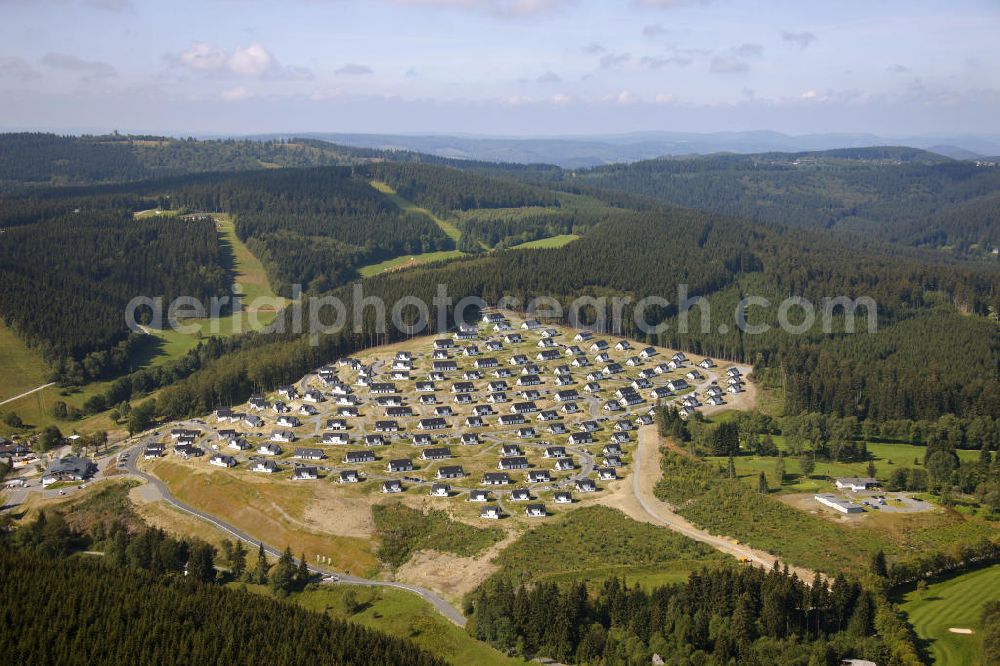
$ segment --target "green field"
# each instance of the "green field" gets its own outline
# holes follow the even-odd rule
[[[0,320],[0,402],[46,383],[49,372],[48,366],[39,354],[31,349]],[[8,405],[0,407],[0,411],[8,411]]]
[[[134,359],[132,370],[158,365],[184,355],[203,339],[214,335],[225,336],[261,328],[271,323],[276,315],[276,309],[285,305],[285,300],[276,296],[271,288],[263,265],[236,236],[233,221],[228,215],[218,213],[215,217],[223,246],[228,249],[230,267],[243,298],[244,310],[239,317],[232,314],[215,319],[193,319],[182,322],[193,326],[193,332],[181,332],[173,330],[150,330],[149,344]],[[52,405],[58,400],[80,408],[89,397],[107,390],[111,381],[90,383],[67,392],[57,387],[50,387],[0,407],[0,412],[14,411],[27,424],[37,428],[54,424],[67,433],[75,429],[82,432],[98,429],[111,429],[115,426],[105,414],[78,421],[58,421],[51,416]],[[43,360],[0,322],[0,401],[45,383],[49,370]],[[254,298],[273,298],[272,305],[249,312],[249,304]],[[154,216],[154,211],[144,211],[137,216]]]
[[[462,257],[464,253],[458,250],[443,250],[414,255],[405,255],[362,267],[357,270],[362,277],[370,277],[386,271],[404,269],[412,266]],[[392,187],[382,181],[371,181],[372,187],[384,194],[403,211],[414,212],[425,216],[432,220],[437,226],[457,244],[461,237],[461,230],[453,223],[441,218],[428,209],[420,207],[398,195]]]
[[[227,249],[235,282],[242,297],[243,310],[239,316],[231,314],[214,319],[210,318],[186,320],[182,323],[192,326],[193,332],[181,332],[174,330],[151,330],[151,333],[162,340],[150,362],[154,366],[171,359],[179,358],[195,347],[204,338],[215,336],[226,336],[263,328],[273,321],[277,310],[284,306],[286,300],[276,295],[270,286],[265,269],[260,261],[236,235],[233,221],[228,214],[216,214],[215,217],[222,245]],[[256,299],[270,299],[267,303],[251,309],[251,303]]]
[[[161,217],[176,217],[178,213],[174,210],[152,209],[142,211],[138,211],[133,214],[135,219],[147,219]]]
[[[489,646],[474,639],[461,628],[448,621],[427,603],[413,593],[387,588],[370,588],[351,586],[325,586],[321,589],[292,594],[290,600],[310,610],[326,613],[330,616],[347,620],[415,641],[421,647],[428,650],[454,664],[522,664],[526,662],[508,658]],[[344,596],[352,591],[362,608],[351,616],[344,610]],[[270,595],[269,588],[247,584],[247,590]]]
[[[398,195],[393,188],[386,183],[379,181],[371,181],[372,187],[384,194],[403,211],[414,212],[424,215],[431,219],[437,226],[457,244],[461,237],[461,230],[454,224],[439,217],[428,209],[420,207]]]
[[[791,456],[785,458],[785,477],[780,489],[775,470],[777,457],[748,455],[735,457],[734,461],[738,476],[756,487],[759,472],[764,471],[771,488],[783,493],[806,493],[829,492],[833,488],[832,479],[840,477],[867,477],[867,462],[844,462],[817,460],[812,474],[808,477],[801,475],[796,458]],[[912,468],[915,460],[923,461],[927,447],[901,443],[867,442],[867,449],[876,467],[876,476],[881,480],[887,480],[893,470],[901,467]],[[957,454],[962,461],[973,461],[978,459],[979,451],[958,449]],[[783,436],[779,435],[773,438],[779,449],[785,449]],[[726,464],[726,457],[708,457],[707,459],[720,464]]]
[[[362,277],[370,277],[386,271],[397,270],[416,265],[458,258],[466,255],[458,250],[445,250],[413,255],[405,255],[362,267],[358,271]]]
[[[559,235],[519,244],[511,247],[510,249],[522,250],[533,249],[543,249],[558,248],[564,246],[573,241],[578,240],[581,236],[574,234]]]
[[[697,525],[718,534],[723,534],[780,556],[789,563],[832,574],[867,566],[875,552],[882,549],[891,561],[913,554],[944,550],[956,543],[967,543],[994,536],[995,530],[991,523],[942,508],[916,513],[871,512],[848,520],[820,512],[809,494],[788,503],[777,498],[776,493],[761,495],[756,490],[756,472],[735,481],[724,477],[725,461],[719,457],[700,462],[674,453],[663,459],[664,476],[657,486],[657,496],[679,507],[679,513]],[[763,468],[768,475],[773,469],[773,458]],[[787,461],[789,470],[796,465],[794,461]]]
[[[914,590],[905,595],[901,607],[920,639],[926,642],[928,652],[936,664],[977,664],[979,636],[951,633],[948,628],[964,628],[976,631],[980,630],[980,614],[986,602],[1000,598],[1000,564],[968,573],[929,585],[925,591]]]
[[[14,412],[21,418],[25,425],[37,429],[52,425],[57,425],[64,434],[68,434],[75,430],[82,432],[113,429],[114,425],[106,413],[99,414],[77,421],[61,421],[52,416],[52,409],[55,402],[62,401],[69,405],[82,408],[84,402],[92,396],[104,392],[110,385],[111,381],[91,382],[82,388],[64,389],[57,386],[51,386],[1,406],[0,413]],[[0,434],[16,434],[13,431],[7,433],[7,427],[0,424]]]

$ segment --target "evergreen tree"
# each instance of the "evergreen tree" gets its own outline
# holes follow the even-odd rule
[[[272,589],[280,596],[285,596],[294,590],[296,582],[296,566],[290,548],[286,546],[285,552],[283,552],[274,568],[269,575],[269,583]]]
[[[197,581],[208,583],[214,582],[216,578],[216,572],[214,564],[215,548],[209,544],[203,543],[196,543],[190,550],[190,555],[187,564],[187,575]]]
[[[269,567],[265,551],[262,542],[259,545],[257,565],[255,571],[255,583],[263,585],[268,583],[268,573]]]
[[[872,556],[871,569],[872,573],[881,578],[888,578],[888,570],[886,558],[884,551],[880,549]]]
[[[814,454],[810,452],[805,452],[799,459],[799,467],[802,475],[808,477],[813,473],[815,466]]]
[[[311,576],[308,566],[305,553],[303,552],[299,561],[297,570],[295,583],[299,589],[303,588],[309,583]]]
[[[233,578],[238,580],[241,579],[246,571],[246,560],[247,550],[243,545],[242,540],[237,539],[233,547],[233,551],[230,557],[230,566]]]

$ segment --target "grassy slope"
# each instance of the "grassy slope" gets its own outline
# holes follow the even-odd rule
[[[397,270],[416,265],[446,260],[466,256],[458,250],[445,250],[413,255],[405,255],[362,267],[358,270],[361,277],[370,277],[389,270]]]
[[[528,531],[506,548],[496,559],[501,568],[498,574],[520,579],[590,580],[599,581],[614,576],[624,577],[630,582],[654,585],[685,580],[691,571],[706,563],[719,561],[722,557],[707,547],[662,528],[632,520],[616,509],[594,506],[568,512],[557,522],[549,523]]]
[[[249,312],[249,304],[255,298],[271,298],[275,307],[281,307],[285,301],[274,293],[269,284],[264,267],[236,235],[233,222],[227,214],[216,214],[217,224],[223,244],[229,246],[234,277],[243,295],[244,312],[238,317],[230,315],[216,319],[186,320],[197,329],[193,332],[166,330],[154,332],[144,353],[134,359],[133,370],[149,365],[157,365],[184,355],[203,338],[215,335],[227,336],[237,332],[259,329],[273,321],[275,314],[270,308]],[[66,395],[57,387],[52,387],[0,407],[0,412],[15,411],[26,424],[39,428],[53,423],[66,432],[76,429],[81,432],[115,428],[106,413],[75,422],[58,421],[51,416],[52,405],[60,400],[80,408],[89,397],[105,391],[111,382],[93,382]],[[0,321],[0,399],[14,395],[44,383],[49,367]]]
[[[242,301],[243,312],[238,316],[232,314],[216,319],[190,320],[186,322],[196,329],[192,332],[181,332],[173,330],[156,331],[155,335],[163,341],[151,362],[156,365],[181,356],[196,346],[203,337],[225,336],[266,327],[274,318],[274,310],[279,308],[285,303],[285,299],[278,297],[271,288],[263,265],[236,235],[233,220],[227,214],[217,214],[215,217],[223,245],[228,246],[232,262],[234,280],[243,296]],[[251,308],[254,299],[270,299],[263,307]]]
[[[505,664],[522,664],[526,662],[508,658],[489,646],[474,639],[463,630],[445,619],[428,604],[415,595],[401,590],[342,586],[335,586],[293,594],[289,600],[311,610],[326,613],[332,617],[344,619],[415,641],[418,645],[455,664],[481,664],[485,666]],[[362,610],[349,616],[344,609],[343,598],[349,592],[353,592]],[[270,595],[269,588],[247,584],[248,591]]]
[[[454,224],[439,217],[429,210],[425,208],[420,207],[398,195],[392,187],[385,183],[380,181],[371,181],[371,184],[375,189],[384,194],[389,198],[403,211],[414,212],[424,215],[431,219],[437,226],[457,244],[461,237],[461,231]]]
[[[881,548],[891,560],[916,553],[947,548],[951,543],[972,541],[993,535],[994,528],[987,521],[963,516],[955,511],[946,510],[909,514],[873,513],[849,519],[837,515],[829,519],[820,516],[818,507],[807,511],[786,504],[773,496],[761,496],[756,491],[756,474],[748,474],[745,480],[734,481],[723,478],[717,470],[726,464],[722,459],[713,459],[703,466],[682,466],[675,459],[657,488],[657,495],[679,507],[679,512],[694,523],[718,534],[725,534],[778,555],[790,563],[833,574],[854,568],[867,566],[873,554]],[[788,469],[795,467],[795,461],[788,461]],[[764,471],[769,474],[773,468],[773,462]]]
[[[362,277],[370,277],[389,270],[396,270],[422,264],[465,256],[463,252],[456,250],[447,250],[424,253],[416,255],[405,255],[362,267],[357,270]],[[393,188],[384,182],[373,180],[370,185],[385,195],[403,211],[413,212],[426,216],[457,244],[461,237],[461,231],[456,225],[441,218],[428,209],[420,207],[398,195]]]
[[[46,383],[49,370],[48,366],[38,353],[31,349],[0,320],[0,400],[4,400]],[[7,411],[11,404],[0,407],[0,411]]]
[[[581,236],[574,234],[564,234],[528,242],[513,246],[509,249],[525,250],[530,249],[545,249],[562,247],[573,241],[578,240]]]
[[[337,569],[360,575],[371,575],[378,567],[370,541],[362,536],[352,537],[316,532],[307,528],[306,508],[314,499],[314,486],[290,481],[282,483],[266,480],[256,483],[250,483],[232,473],[191,473],[191,468],[163,459],[150,465],[149,469],[168,486],[173,494],[183,502],[219,517],[254,536],[279,547],[289,545],[295,553],[306,552],[311,556],[319,554],[331,557]]]
[[[901,606],[920,639],[928,642],[929,651],[936,664],[976,664],[979,641],[978,636],[957,634],[948,631],[950,627],[978,630],[981,611],[986,602],[1000,597],[1000,564],[967,573],[930,585],[925,592],[912,591],[906,594]]]

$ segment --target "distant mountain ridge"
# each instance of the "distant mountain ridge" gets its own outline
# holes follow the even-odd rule
[[[298,133],[294,135],[360,148],[413,151],[445,158],[520,163],[548,163],[571,169],[645,160],[666,156],[681,156],[726,153],[748,154],[778,152],[793,153],[879,146],[902,146],[926,150],[956,159],[976,159],[981,156],[1000,154],[1000,135],[941,135],[890,137],[868,134],[827,133],[794,136],[771,131],[690,133],[680,132],[647,132],[611,135],[551,137],[512,137],[329,133]],[[269,134],[254,138],[289,138],[291,134]]]

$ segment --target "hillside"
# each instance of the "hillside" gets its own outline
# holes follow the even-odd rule
[[[978,245],[980,254],[1000,245],[1000,223],[994,194],[1000,186],[1000,169],[952,160],[922,150],[891,148],[842,149],[812,153],[770,153],[665,159],[602,167],[562,178],[567,187],[592,185],[655,198],[667,203],[728,215],[757,222],[846,233],[908,244],[954,246],[963,251]]]
[[[0,193],[26,186],[71,185],[123,182],[194,173],[302,166],[318,166],[355,163],[363,160],[364,151],[341,148],[328,143],[305,140],[260,141],[240,140],[199,140],[152,136],[105,135],[80,137],[38,133],[0,134]]]

